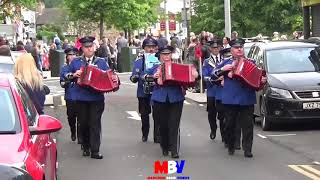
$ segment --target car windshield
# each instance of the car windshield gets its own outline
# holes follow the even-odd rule
[[[268,73],[288,73],[309,72],[314,72],[319,71],[320,65],[319,54],[316,52],[315,48],[301,47],[301,48],[279,49],[269,50],[266,52],[267,68]]]
[[[12,134],[20,131],[21,127],[19,121],[17,117],[17,114],[12,95],[8,89],[4,88],[0,88],[0,100],[1,98],[0,105],[0,115],[1,113],[0,120],[0,134]]]

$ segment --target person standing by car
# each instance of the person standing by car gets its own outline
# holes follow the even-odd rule
[[[91,88],[79,86],[79,85],[75,83],[74,86],[76,94],[75,94],[77,102],[78,117],[80,124],[80,129],[82,142],[83,152],[83,156],[90,156],[95,159],[103,159],[103,155],[99,152],[100,148],[101,140],[101,118],[104,111],[105,103],[104,93],[95,90]],[[75,80],[81,76],[82,72],[80,68],[84,66],[91,65],[95,66],[100,69],[105,71],[109,69],[105,60],[101,58],[94,56],[95,51],[95,47],[94,42],[95,38],[91,36],[85,36],[79,40],[82,45],[83,56],[74,59],[70,64],[69,70],[62,75],[65,76],[71,72],[73,77],[75,77]]]
[[[224,84],[222,94],[222,102],[225,108],[226,124],[226,138],[228,146],[228,151],[229,155],[233,155],[235,151],[235,142],[236,121],[240,121],[240,125],[242,130],[243,137],[242,144],[244,152],[244,156],[249,158],[253,157],[252,151],[253,135],[253,121],[254,105],[256,102],[256,97],[255,90],[245,85],[239,80],[232,77],[231,71],[235,68],[234,63],[235,59],[241,59],[246,60],[244,54],[244,50],[243,46],[245,42],[242,38],[238,38],[231,41],[230,42],[232,58],[229,59],[218,65],[212,75],[212,79],[216,79],[222,74],[223,74],[224,80]],[[262,84],[266,82],[266,76],[261,79]],[[230,72],[228,73],[223,73],[225,72]],[[253,60],[249,60],[253,62]]]
[[[44,114],[44,110],[43,112],[44,107],[45,97],[47,93],[48,95],[50,91],[48,87],[43,84],[42,76],[41,75],[36,66],[35,62],[33,58],[30,53],[25,53],[18,57],[14,66],[14,74],[15,76],[20,82],[25,89],[29,96],[33,102],[38,113],[40,114]]]
[[[80,128],[79,121],[77,121],[77,103],[76,101],[74,84],[72,82],[73,77],[70,73],[65,76],[64,75],[68,70],[69,66],[72,61],[76,56],[77,50],[78,52],[77,48],[68,48],[64,51],[66,55],[66,64],[61,68],[60,75],[60,83],[61,87],[65,89],[65,97],[67,112],[67,118],[71,133],[71,140],[74,141],[78,138],[78,144],[81,144],[80,132],[79,130]]]
[[[149,119],[149,115],[153,109],[150,101],[152,90],[153,85],[149,82],[147,82],[147,77],[150,72],[151,64],[147,62],[149,55],[153,56],[156,59],[155,55],[157,46],[157,41],[152,38],[148,38],[143,41],[142,46],[144,50],[144,54],[134,62],[134,65],[130,79],[133,83],[138,83],[137,93],[139,112],[141,114],[142,132],[142,142],[146,142],[148,139],[149,130],[150,126]],[[154,112],[152,112],[154,123],[154,143],[160,143],[160,137],[159,126],[157,118]],[[160,62],[158,60],[154,63]]]

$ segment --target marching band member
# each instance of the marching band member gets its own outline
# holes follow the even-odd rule
[[[99,152],[100,148],[101,140],[101,117],[104,110],[105,105],[104,100],[105,100],[104,95],[105,94],[88,87],[82,87],[75,83],[75,97],[77,101],[78,118],[80,122],[80,128],[82,140],[83,152],[83,156],[90,156],[91,152],[91,158],[98,159],[103,159],[103,155]],[[106,63],[104,59],[94,56],[95,50],[94,42],[95,38],[90,36],[87,36],[80,39],[80,42],[82,46],[83,56],[74,59],[70,64],[69,71],[64,74],[65,77],[67,73],[72,72],[75,80],[81,76],[82,72],[80,69],[82,66],[91,65],[95,66],[102,70],[108,70],[109,68]]]
[[[66,55],[66,64],[61,68],[60,75],[60,83],[61,87],[65,89],[65,96],[64,96],[66,103],[67,115],[68,123],[70,128],[71,134],[71,140],[74,141],[78,138],[78,144],[81,144],[81,137],[79,140],[80,134],[79,127],[79,121],[77,121],[77,117],[76,102],[74,95],[75,94],[75,90],[74,86],[71,82],[73,78],[72,73],[68,73],[65,77],[64,75],[66,71],[67,73],[70,64],[75,57],[76,59],[76,54],[79,50],[76,48],[68,48],[64,51]]]
[[[220,123],[220,131],[223,130],[223,137],[222,141],[223,141],[226,148],[227,148],[227,143],[225,139],[226,138],[225,135],[225,126],[226,122],[224,113],[224,106],[221,102],[221,96],[223,89],[223,76],[220,76],[219,82],[217,86],[216,93],[216,97],[215,95],[216,101],[216,106],[217,114],[218,112],[217,118],[220,122],[222,121],[224,122],[222,126]],[[239,150],[241,149],[240,145],[241,133],[240,122],[238,121],[236,121],[236,131],[235,150]],[[231,52],[231,48],[227,48],[220,50],[220,54],[221,54],[223,58],[221,62],[219,63],[221,63],[226,60],[227,60],[232,56],[230,50]]]
[[[148,140],[148,136],[150,127],[149,118],[149,114],[151,113],[152,109],[150,102],[152,88],[152,84],[154,82],[152,78],[152,82],[148,82],[148,76],[150,73],[150,69],[153,65],[153,63],[157,63],[160,64],[159,60],[154,56],[156,52],[157,46],[157,41],[152,38],[147,38],[142,42],[142,47],[144,50],[144,54],[140,57],[135,60],[134,65],[130,79],[134,83],[138,83],[137,94],[138,102],[138,106],[139,112],[141,116],[142,129],[142,142],[146,142]],[[154,142],[159,144],[160,140],[160,134],[159,125],[155,113],[152,112],[154,123]],[[148,57],[152,57],[157,61],[155,62],[149,62]]]
[[[224,84],[222,93],[221,97],[221,101],[224,105],[225,109],[226,123],[226,139],[228,146],[228,151],[229,155],[233,155],[235,151],[235,141],[236,121],[240,121],[240,125],[242,130],[243,137],[242,144],[244,152],[244,156],[249,158],[253,157],[252,151],[253,135],[253,122],[254,104],[256,103],[256,99],[255,90],[245,85],[239,80],[228,76],[229,73],[223,73],[232,71],[235,67],[232,65],[234,60],[237,59],[244,58],[244,50],[243,46],[245,42],[242,38],[237,38],[230,41],[232,58],[224,61],[223,63],[219,64],[212,74],[212,78],[217,79],[222,73],[224,78]],[[266,76],[261,79],[262,84],[266,82]]]
[[[215,82],[211,80],[211,73],[213,70],[221,60],[221,56],[219,52],[221,49],[222,45],[222,41],[218,39],[214,39],[213,41],[209,41],[211,54],[210,53],[210,57],[204,60],[202,74],[206,83],[207,91],[207,105],[208,119],[210,127],[211,132],[210,133],[210,139],[214,140],[216,137],[217,124],[216,123],[217,114],[216,105],[216,97],[215,99],[218,84]],[[223,140],[224,139],[223,128],[223,121],[224,120],[220,121],[220,131],[222,139]]]
[[[168,154],[171,150],[171,158],[179,158],[179,151],[178,138],[180,121],[182,112],[185,93],[185,89],[180,85],[155,85],[151,98],[154,103],[154,111],[159,115],[160,127],[160,134],[161,136],[160,145],[162,149],[162,154],[166,157]],[[161,62],[172,61],[172,53],[174,50],[174,48],[170,46],[167,46],[159,49],[159,58]],[[161,80],[159,79],[161,68],[160,70],[161,65],[155,65],[153,72],[154,78],[157,79],[157,84]],[[193,76],[198,77],[198,73],[196,71],[192,71]]]

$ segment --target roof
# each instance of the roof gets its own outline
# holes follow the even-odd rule
[[[312,43],[304,42],[287,41],[274,41],[276,42],[272,42],[266,43],[260,42],[256,43],[259,44],[265,48],[265,49],[269,50],[278,49],[295,48],[303,48],[303,47],[307,48],[312,47],[310,48],[318,47],[318,45]]]
[[[5,73],[1,73],[0,71],[0,87],[6,87],[10,86],[9,79],[9,74]]]
[[[53,24],[60,23],[60,24],[65,22],[66,21],[66,17],[67,11],[62,9],[56,8],[44,8],[42,14],[37,17],[36,22],[37,25]]]

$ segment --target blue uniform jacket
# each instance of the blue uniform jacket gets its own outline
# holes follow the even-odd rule
[[[179,102],[184,100],[185,99],[184,97],[185,95],[183,91],[182,86],[178,85],[170,85],[160,86],[156,84],[153,90],[153,92],[151,98],[152,101],[161,102],[165,103],[167,100],[171,103]],[[152,74],[155,74],[157,70],[157,68],[161,65],[156,65],[152,68],[153,70]]]
[[[134,61],[131,77],[130,78],[137,75],[139,76],[137,92],[137,97],[146,97],[151,96],[146,94],[145,94],[143,90],[143,85],[144,81],[143,78],[145,74],[151,74],[149,71],[149,73],[145,71],[144,65],[143,60],[144,62],[144,56],[143,56]]]
[[[206,83],[207,91],[207,97],[215,97],[216,95],[217,89],[217,85],[216,85],[210,81],[211,79],[211,74],[214,69],[217,65],[218,64],[214,63],[211,57],[210,57],[204,60],[204,62],[202,72],[203,77]]]
[[[74,94],[75,100],[82,101],[104,101],[104,94],[89,87],[82,87],[80,86],[76,83],[74,83]],[[78,70],[81,69],[79,68],[86,65],[85,59],[84,61],[83,57],[77,57],[71,62],[68,69],[63,75],[64,77],[67,73],[71,72],[74,73]],[[94,63],[99,69],[104,70],[108,70],[109,68],[104,59],[97,57],[95,57],[95,63]],[[77,81],[77,79],[74,80]]]
[[[74,86],[75,86],[73,81],[72,83],[70,83],[64,88],[65,90],[65,95],[64,99],[67,100],[76,100],[75,96],[76,92]],[[65,81],[65,76],[63,75],[68,73],[66,72],[69,72],[69,67],[70,69],[69,65],[65,65],[61,68],[60,75],[60,83]]]
[[[222,104],[237,105],[241,105],[243,106],[248,105],[252,105],[256,104],[256,97],[255,90],[252,89],[246,86],[241,82],[240,81],[233,78],[232,79],[227,76],[229,75],[224,75],[224,84],[223,89],[221,93],[221,98]],[[233,62],[232,58],[228,59],[227,59],[220,64],[218,65],[216,69],[219,69],[225,65],[230,64]],[[218,77],[212,76],[212,78],[216,78]]]
[[[223,86],[221,85],[217,85],[216,90],[216,94],[215,99],[218,100],[222,100],[222,96]],[[227,59],[223,59],[217,66],[225,61],[229,59],[230,58],[225,58]]]

